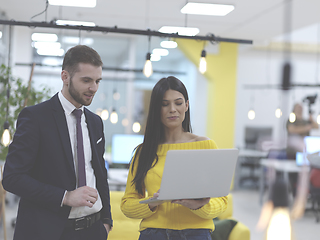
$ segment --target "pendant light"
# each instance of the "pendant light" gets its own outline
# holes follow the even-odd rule
[[[289,116],[289,122],[293,123],[294,121],[295,123],[296,117],[296,116],[294,112],[291,112]]]
[[[140,132],[141,128],[141,124],[139,122],[135,122],[132,127],[133,132],[137,133]]]
[[[276,118],[281,118],[282,114],[282,111],[279,105],[278,104],[278,108],[275,110],[275,114]],[[279,103],[281,103],[281,94],[279,94]]]
[[[287,182],[277,176],[275,180],[271,186],[269,196],[269,200],[263,205],[259,221],[257,225],[257,229],[260,230],[266,229],[266,233],[265,240],[292,240],[292,223],[289,208],[288,186]]]
[[[10,144],[11,140],[11,137],[9,129],[8,114],[9,116],[9,104],[10,90],[9,81],[10,75],[8,70],[7,92],[7,98],[6,115],[6,121],[4,123],[3,128],[4,130],[1,139],[1,143],[6,147]]]
[[[1,142],[3,145],[4,146],[6,147],[10,144],[11,140],[11,136],[9,130],[9,122],[7,121],[5,121],[4,126],[4,131],[2,135]]]
[[[112,113],[110,115],[110,122],[114,124],[116,124],[118,121],[118,115],[115,109],[116,108],[113,108]]]
[[[7,96],[6,115],[6,120],[4,123],[3,128],[4,130],[1,139],[1,143],[6,147],[10,144],[11,140],[11,136],[10,134],[9,127],[10,125],[8,121],[9,109],[10,88],[10,82],[9,84],[10,76],[10,64],[11,46],[11,37],[12,29],[10,25],[9,30],[9,38],[8,57],[8,65],[7,84]]]
[[[271,192],[271,200],[273,204],[273,209],[266,233],[266,240],[292,240],[292,230],[290,214],[289,209],[288,189],[288,185],[285,181],[280,179],[276,179],[272,187]]]
[[[255,115],[256,115],[253,107],[254,103],[254,96],[252,93],[251,98],[251,106],[248,112],[248,118],[249,120],[253,120],[255,119]]]
[[[153,73],[153,71],[151,59],[150,46],[151,36],[149,36],[148,43],[148,52],[146,56],[146,61],[143,69],[143,73],[148,79]]]
[[[279,106],[275,111],[275,114],[276,118],[280,118],[282,116],[282,112]]]
[[[101,116],[102,120],[107,120],[109,117],[109,113],[107,109],[103,109],[101,112]]]
[[[201,74],[204,74],[206,72],[207,68],[206,55],[206,51],[203,49],[201,53],[201,55],[199,65],[199,70]]]

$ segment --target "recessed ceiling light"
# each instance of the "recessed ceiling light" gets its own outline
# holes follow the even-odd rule
[[[56,66],[61,66],[62,64],[62,60],[61,58],[51,57],[44,57],[43,61],[42,59],[42,63],[43,65]]]
[[[158,55],[161,56],[166,56],[170,53],[169,52],[167,49],[157,48],[152,50],[152,54]]]
[[[160,44],[161,47],[166,48],[176,48],[177,47],[177,43],[174,41],[162,41]]]
[[[94,39],[92,38],[86,38],[82,40],[82,44],[87,45],[92,45],[94,43]]]
[[[220,16],[224,16],[233,11],[235,7],[232,5],[217,4],[203,3],[197,3],[189,2],[181,9],[181,13],[188,14],[207,15]]]
[[[39,55],[54,56],[62,56],[64,54],[64,50],[62,49],[51,49],[45,48],[47,49],[41,48],[37,50],[37,52]]]
[[[167,26],[163,26],[157,31],[164,33],[178,33],[180,35],[190,36],[194,36],[199,33],[199,29],[198,28],[184,27]]]
[[[73,45],[78,44],[79,44],[79,37],[63,37],[62,41],[65,43],[70,44],[75,44]]]
[[[154,62],[159,61],[161,60],[161,56],[160,55],[152,54],[151,55],[150,61]]]
[[[96,0],[49,0],[49,4],[52,5],[64,6],[79,7],[83,7],[94,8],[96,5]]]
[[[94,39],[92,38],[85,38],[81,40],[81,44],[80,41],[79,37],[63,37],[62,41],[67,44],[78,45],[76,44],[92,45],[94,43]]]
[[[44,33],[33,33],[31,37],[32,41],[43,41],[54,42],[58,40],[58,38],[56,34]]]
[[[57,50],[61,48],[61,44],[58,42],[33,42],[32,46],[33,44],[33,48],[34,47],[37,49],[44,48],[48,48]]]
[[[93,26],[94,28],[95,24],[94,22],[75,21],[67,20],[56,20],[56,24],[59,25],[63,25],[78,26]]]

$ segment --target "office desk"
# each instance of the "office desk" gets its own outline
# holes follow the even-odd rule
[[[263,158],[267,157],[268,153],[269,152],[255,150],[249,149],[240,149],[239,152],[239,157],[250,157]]]
[[[284,178],[289,184],[289,173],[294,172],[300,172],[302,168],[302,167],[296,165],[296,161],[295,160],[285,159],[281,160],[277,159],[261,159],[260,164],[261,165],[260,170],[261,170],[259,184],[259,200],[261,205],[263,202],[263,195],[265,183],[265,172],[266,174],[264,167],[269,168],[274,168],[276,171],[285,173],[284,174]]]
[[[255,176],[254,171],[256,169],[260,167],[260,159],[263,158],[267,157],[268,153],[268,152],[261,151],[249,149],[240,149],[239,154],[236,171],[235,176],[235,184],[234,186],[236,190],[242,182],[247,179],[258,182],[259,179]],[[242,167],[248,167],[250,170],[250,174],[247,176],[242,176],[241,171]]]

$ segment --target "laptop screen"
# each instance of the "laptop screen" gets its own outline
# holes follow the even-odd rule
[[[306,154],[312,154],[320,151],[320,136],[307,136],[304,138],[305,148]],[[303,157],[304,157],[302,152],[297,152],[296,155],[296,163],[299,167],[300,166],[304,164],[304,161]],[[308,159],[306,159],[306,162],[309,166],[309,162]]]

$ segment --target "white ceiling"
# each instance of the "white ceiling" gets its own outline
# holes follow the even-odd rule
[[[199,35],[205,35],[209,33],[222,37],[246,39],[250,39],[256,41],[266,40],[281,34],[284,30],[284,9],[287,5],[287,2],[292,2],[292,29],[298,29],[319,22],[320,18],[319,12],[320,6],[320,0],[294,0],[290,1],[280,0],[270,0],[266,1],[260,0],[211,0],[193,0],[196,2],[206,2],[232,4],[235,6],[235,10],[226,16],[222,17],[212,16],[187,15],[180,13],[180,9],[186,4],[187,0],[118,0],[114,1],[110,0],[97,0],[97,6],[93,8],[63,7],[49,5],[46,20],[45,13],[33,19],[33,21],[50,21],[54,19],[60,19],[92,21],[101,26],[112,27],[116,25],[120,28],[146,29],[157,30],[164,25],[170,25],[196,27],[200,29]],[[19,21],[30,21],[31,17],[39,13],[45,9],[45,0],[0,0],[0,10],[5,12],[8,19],[13,19]]]
[[[179,26],[198,27],[200,31],[199,35],[205,36],[209,33],[225,38],[246,39],[253,40],[254,44],[258,44],[267,41],[284,33],[284,16],[285,10],[288,10],[288,2],[292,2],[292,17],[291,30],[301,29],[320,22],[320,0],[294,0],[290,1],[284,0],[211,0],[194,0],[194,2],[200,2],[234,4],[235,10],[223,17],[211,16],[187,15],[180,13],[180,9],[186,4],[187,0],[97,0],[97,6],[93,8],[63,7],[48,5],[47,14],[43,14],[32,19],[34,21],[50,21],[56,19],[89,21],[93,21],[99,26],[125,28],[145,30],[147,29],[156,30],[165,25],[172,26]],[[45,9],[46,0],[0,0],[0,11],[4,12],[8,20],[13,19],[17,21],[30,21],[31,17],[41,12]],[[113,34],[89,33],[100,38],[101,46],[108,50],[108,56],[115,60],[115,54],[119,58],[128,47],[129,41],[118,41],[117,38],[121,38],[120,34]],[[137,52],[145,56],[147,41],[146,37],[141,37],[138,42]],[[152,44],[155,46],[159,44],[159,40],[152,39]],[[106,40],[107,37],[114,37],[111,43]],[[305,35],[305,42],[310,41],[309,36]],[[303,33],[299,38],[300,41],[304,41]],[[80,33],[71,30],[77,36]],[[127,35],[126,38],[131,37]]]

